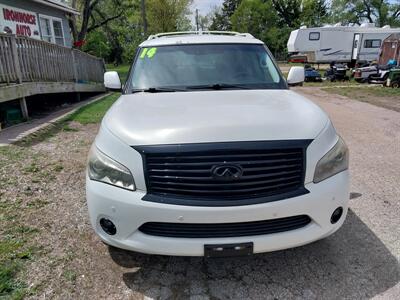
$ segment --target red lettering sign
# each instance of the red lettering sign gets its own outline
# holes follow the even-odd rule
[[[31,30],[29,26],[17,24],[16,27],[16,34],[19,35],[27,36],[31,36]]]
[[[5,20],[10,21],[27,24],[36,25],[36,16],[33,14],[31,14],[23,12],[15,11],[11,9],[3,8],[3,15]]]

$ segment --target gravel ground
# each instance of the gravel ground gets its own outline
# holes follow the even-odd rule
[[[17,204],[24,217],[21,222],[38,230],[29,243],[40,249],[27,264],[27,268],[22,274],[22,279],[33,289],[30,298],[85,299],[145,299],[149,298],[174,299],[363,299],[375,297],[379,299],[400,299],[400,184],[400,113],[324,92],[317,88],[297,88],[297,91],[313,99],[329,113],[337,129],[347,142],[351,151],[352,195],[349,214],[343,227],[330,238],[302,247],[243,258],[213,259],[149,256],[111,248],[103,244],[94,234],[89,223],[84,193],[84,170],[87,151],[98,129],[97,125],[70,124],[68,128],[43,141],[27,147],[13,146],[11,153],[0,153],[0,166],[1,198]]]

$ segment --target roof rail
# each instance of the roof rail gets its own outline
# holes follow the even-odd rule
[[[201,35],[205,34],[212,35],[225,35],[240,36],[250,38],[254,38],[251,34],[247,33],[242,33],[231,31],[203,31],[199,30],[201,31],[190,31],[172,32],[160,33],[152,35],[149,36],[147,40],[150,40],[162,37],[170,36],[189,35]]]

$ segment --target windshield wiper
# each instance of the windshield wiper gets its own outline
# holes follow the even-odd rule
[[[150,93],[170,92],[185,91],[186,91],[186,89],[169,87],[148,87],[150,88],[138,89],[131,89],[131,93],[143,92]]]
[[[233,84],[219,83],[215,83],[217,84],[202,85],[188,86],[184,87],[189,90],[195,90],[200,89],[198,90],[207,89],[219,90],[224,89],[251,89],[253,88],[248,86],[242,85]]]

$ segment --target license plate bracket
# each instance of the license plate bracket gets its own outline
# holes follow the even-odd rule
[[[243,256],[248,256],[253,254],[254,252],[253,247],[253,242],[248,242],[246,243],[223,244],[214,244],[204,245],[204,256],[207,257],[222,257]]]

